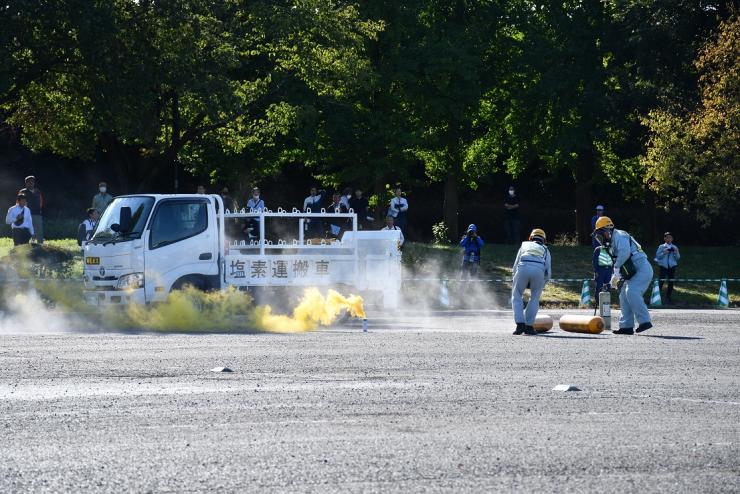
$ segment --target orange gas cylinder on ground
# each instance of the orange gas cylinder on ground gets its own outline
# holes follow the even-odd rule
[[[559,320],[559,328],[568,332],[594,334],[598,334],[603,331],[605,326],[604,321],[601,316],[577,315],[563,315]]]
[[[553,318],[548,315],[545,314],[541,315],[537,315],[533,325],[534,328],[537,333],[543,333],[549,331],[553,326]]]

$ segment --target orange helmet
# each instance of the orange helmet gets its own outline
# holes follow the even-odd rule
[[[600,216],[596,221],[594,231],[599,230],[603,228],[614,228],[614,225],[612,221],[609,217],[605,216]]]
[[[546,236],[545,231],[539,228],[534,228],[530,234],[529,239],[530,241],[536,239],[534,238],[538,238],[542,240],[543,242],[546,241]]]

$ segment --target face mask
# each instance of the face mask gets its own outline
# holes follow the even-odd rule
[[[101,193],[105,193],[107,190],[107,188],[105,187],[100,187],[99,190]]]
[[[508,191],[508,192],[510,196],[514,196],[515,195],[515,191],[512,189]]]
[[[258,194],[254,194],[256,195],[253,195],[254,200],[255,199],[259,199],[259,195]]]

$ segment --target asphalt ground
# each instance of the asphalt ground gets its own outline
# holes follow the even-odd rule
[[[512,336],[513,323],[508,312],[370,313],[368,333],[362,334],[360,323],[304,334],[219,334],[81,333],[0,335],[0,492],[493,492],[497,491],[564,492],[735,492],[740,491],[740,311],[661,311],[654,311],[655,328],[639,336],[581,335],[554,330],[538,337]],[[552,391],[557,384],[574,384],[582,391]],[[210,372],[217,366],[229,366],[233,373]]]

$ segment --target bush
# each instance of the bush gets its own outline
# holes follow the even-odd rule
[[[44,217],[44,235],[45,239],[57,239],[76,238],[78,226],[84,218],[84,213],[80,219],[57,217]]]
[[[442,245],[446,245],[451,243],[449,232],[449,228],[444,221],[440,221],[432,226],[433,243]]]
[[[562,234],[557,234],[551,244],[557,246],[569,246],[571,247],[579,245],[578,236],[576,233],[560,233]]]
[[[62,279],[79,277],[81,273],[81,256],[75,243],[71,241],[56,241],[52,240],[41,245],[34,243],[17,246],[10,249],[7,255],[0,259],[0,266],[7,272],[13,272],[23,278],[49,278]]]

